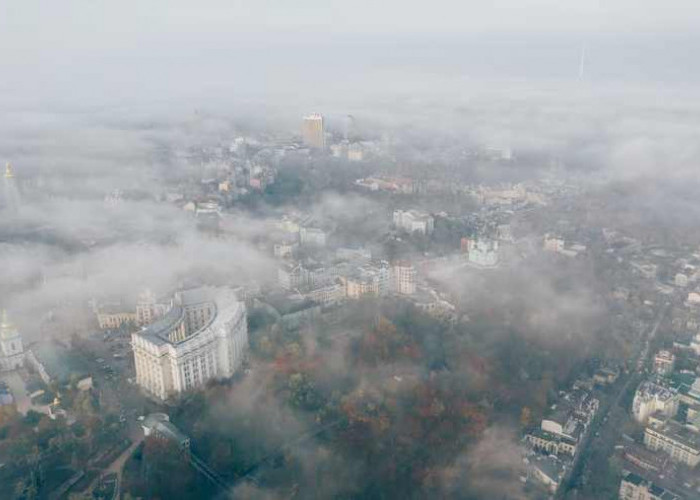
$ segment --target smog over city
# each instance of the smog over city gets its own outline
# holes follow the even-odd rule
[[[164,0],[110,2],[6,0],[0,14],[0,499],[326,499],[700,499],[700,16],[697,2],[542,0],[399,2]]]

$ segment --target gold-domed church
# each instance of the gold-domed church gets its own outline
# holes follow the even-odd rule
[[[0,372],[15,370],[22,367],[24,363],[24,353],[22,339],[19,331],[8,319],[6,311],[3,310],[0,322]]]

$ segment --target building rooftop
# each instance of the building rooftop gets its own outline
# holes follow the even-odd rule
[[[550,441],[564,442],[573,446],[577,445],[577,440],[569,437],[557,434],[542,430],[542,429],[538,427],[533,429],[527,434]]]
[[[147,434],[153,432],[167,439],[175,442],[180,446],[188,444],[189,440],[188,436],[181,432],[176,426],[171,423],[168,415],[164,413],[154,413],[148,415],[143,421],[142,426]]]
[[[159,345],[171,342],[169,335],[171,331],[175,328],[178,323],[184,319],[184,309],[178,305],[174,305],[166,314],[139,332],[136,332],[141,336],[146,337],[152,342]]]
[[[681,500],[681,497],[645,478],[632,472],[628,472],[624,477],[625,481],[639,487],[640,486],[646,486],[649,492],[654,495],[654,498],[658,498],[662,500]]]
[[[177,292],[171,308],[160,318],[136,334],[146,338],[151,342],[157,345],[169,344],[176,344],[187,341],[195,335],[209,327],[217,318],[221,310],[220,303],[222,295],[231,298],[233,302],[238,303],[235,292],[230,291],[233,295],[229,296],[223,291],[208,287],[200,287]],[[180,323],[185,321],[186,307],[198,305],[210,303],[213,311],[207,323],[194,331],[188,331],[184,338],[177,341],[171,339],[170,334]],[[226,304],[231,301],[224,299],[221,305],[226,309]]]
[[[661,424],[652,424],[646,428],[651,428],[655,431],[674,441],[700,452],[700,434],[692,429],[672,419],[667,419]]]
[[[646,400],[657,399],[660,401],[667,401],[675,395],[675,391],[651,381],[644,381],[637,389],[635,396]]]

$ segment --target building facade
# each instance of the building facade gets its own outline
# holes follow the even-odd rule
[[[418,232],[425,235],[432,233],[434,229],[434,218],[429,214],[415,210],[395,210],[393,213],[393,222],[396,227],[409,233]]]
[[[650,381],[646,381],[641,383],[636,392],[633,400],[632,409],[632,413],[635,420],[645,425],[651,415],[658,412],[666,416],[671,417],[675,416],[678,410],[679,400],[678,394],[672,390]]]
[[[15,370],[21,368],[24,364],[24,352],[22,339],[19,331],[9,320],[6,312],[3,310],[0,322],[0,372]]]
[[[498,241],[483,239],[470,239],[468,242],[468,262],[473,265],[479,267],[494,267],[498,265],[499,261],[499,246]]]
[[[148,325],[164,314],[168,308],[169,305],[157,303],[156,298],[152,291],[148,290],[144,290],[139,296],[136,305],[135,321],[140,326]]]
[[[243,364],[248,347],[248,334],[245,304],[238,299],[234,291],[229,289],[200,288],[178,292],[173,299],[171,307],[164,316],[140,331],[132,334],[132,346],[135,360],[137,384],[147,393],[159,399],[164,400],[185,391],[202,387],[208,380],[229,377]]]
[[[136,322],[136,314],[132,312],[103,309],[98,312],[97,317],[99,328],[105,330],[117,329],[124,325]]]
[[[303,117],[302,128],[302,138],[305,145],[315,148],[322,149],[325,147],[325,138],[324,121],[323,116],[317,113],[314,113]]]
[[[681,500],[681,497],[653,483],[634,473],[627,473],[622,479],[619,491],[619,500]]]
[[[392,267],[391,274],[392,288],[394,292],[403,295],[413,295],[416,291],[416,269],[410,262],[403,261],[395,263]]]
[[[667,454],[672,461],[684,464],[692,468],[696,466],[700,463],[700,435],[692,429],[680,423],[673,420],[654,420],[650,425],[645,428],[644,439],[644,443],[647,448],[653,451],[661,451]]]

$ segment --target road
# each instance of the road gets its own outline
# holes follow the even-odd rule
[[[615,420],[609,418],[611,410],[617,407],[633,383],[638,383],[640,378],[643,374],[645,365],[649,357],[651,342],[655,337],[661,324],[666,316],[670,307],[670,303],[666,303],[660,310],[653,325],[648,331],[637,359],[634,372],[630,373],[624,383],[615,396],[598,414],[578,452],[570,469],[571,475],[561,485],[557,493],[556,498],[560,499],[573,490],[573,482],[579,474],[574,473],[582,457],[586,455],[591,444],[595,440],[597,435],[604,436],[617,435],[620,429],[612,429]],[[615,440],[608,445],[613,446]]]
[[[117,481],[115,498],[119,498],[122,475],[124,465],[129,458],[140,444],[144,441],[145,437],[144,434],[139,425],[135,424],[131,424],[129,430],[129,437],[132,441],[132,444],[125,450],[107,467],[102,470],[100,474],[89,487],[88,491],[92,491],[98,486],[100,478],[105,475],[112,473],[116,474]]]

